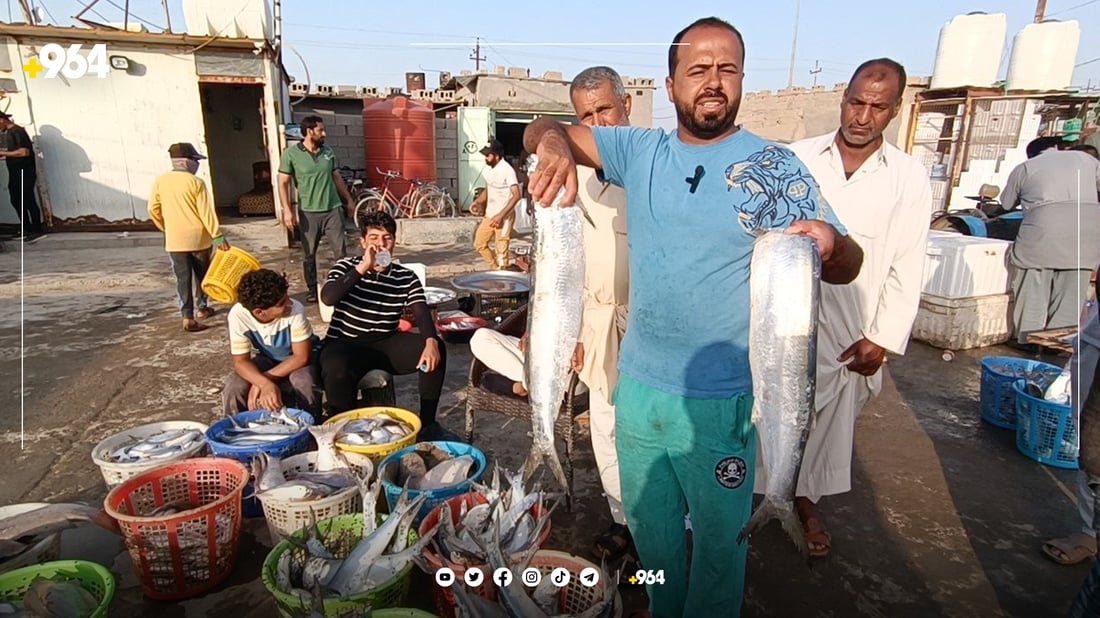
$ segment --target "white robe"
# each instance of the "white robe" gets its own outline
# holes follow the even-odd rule
[[[858,277],[848,285],[823,284],[817,346],[816,420],[806,447],[796,494],[817,501],[821,496],[849,492],[851,485],[851,467],[855,420],[866,402],[882,389],[882,370],[868,378],[849,371],[837,358],[852,344],[864,337],[895,354],[904,354],[919,304],[932,202],[928,171],[917,160],[886,143],[846,180],[840,154],[834,143],[835,132],[793,143],[790,147],[807,166],[828,203],[853,240],[864,250],[864,260]]]

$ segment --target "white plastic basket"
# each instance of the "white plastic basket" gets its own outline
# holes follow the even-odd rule
[[[204,435],[209,426],[202,423],[191,421],[165,421],[139,426],[113,435],[105,439],[95,446],[92,451],[92,460],[100,469],[109,491],[132,477],[159,466],[201,456],[205,453],[207,446]],[[180,429],[195,429],[201,432],[204,437],[175,457],[146,462],[118,463],[107,461],[104,457],[111,452],[134,440],[150,437],[166,431],[178,430]]]
[[[370,456],[354,452],[341,450],[339,453],[343,457],[357,477],[370,480],[373,476],[374,472],[374,464]]]
[[[0,561],[0,573],[24,567],[51,561],[59,560],[61,555],[61,531],[47,535],[27,550],[17,556],[5,561]],[[0,519],[2,519],[35,510],[50,505],[47,503],[24,503],[0,507]]]
[[[311,511],[317,522],[341,515],[361,512],[361,497],[357,486],[353,486],[323,499],[304,501],[288,501],[259,497],[271,538],[271,543],[278,543],[293,533],[309,524],[311,520]],[[311,451],[286,458],[280,461],[283,472],[300,471],[314,471],[316,464],[317,451]]]

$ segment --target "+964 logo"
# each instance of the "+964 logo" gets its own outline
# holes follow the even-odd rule
[[[106,44],[96,44],[91,46],[85,55],[83,44],[71,44],[66,48],[56,43],[43,45],[37,56],[31,58],[22,67],[27,76],[34,79],[40,75],[46,79],[56,78],[59,74],[65,78],[74,79],[90,74],[105,79],[112,68],[108,61]]]
[[[662,569],[656,570],[647,570],[641,569],[628,579],[630,583],[636,585],[651,585],[658,584],[663,585],[665,581],[664,573]]]

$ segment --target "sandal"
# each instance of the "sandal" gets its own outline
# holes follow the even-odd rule
[[[1090,560],[1096,556],[1097,552],[1096,538],[1084,533],[1078,533],[1068,537],[1050,540],[1044,543],[1042,547],[1042,553],[1055,562],[1062,565],[1075,565]]]
[[[207,307],[203,307],[198,309],[195,314],[197,319],[206,319],[212,317],[216,312],[214,308]]]
[[[183,324],[183,330],[194,333],[197,332],[201,332],[207,330],[209,326],[203,324],[193,319],[184,319]]]
[[[823,524],[818,516],[814,515],[806,519],[803,523],[805,531],[805,540],[809,549],[809,555],[812,557],[823,557],[829,554],[831,547],[831,536]]]
[[[628,528],[622,524],[615,523],[596,539],[593,551],[595,556],[609,562],[616,561],[623,557],[633,544],[632,537]]]

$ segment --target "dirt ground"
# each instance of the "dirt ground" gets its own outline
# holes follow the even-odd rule
[[[979,421],[980,358],[1015,353],[1000,347],[960,352],[951,363],[941,360],[940,351],[914,342],[905,358],[890,358],[884,392],[864,410],[857,429],[853,491],[822,501],[822,513],[833,537],[833,553],[808,569],[775,524],[751,540],[744,616],[1064,616],[1087,571],[1087,565],[1062,567],[1044,558],[1038,550],[1043,540],[1077,530],[1073,472],[1039,465],[1016,450],[1014,434]],[[219,417],[219,384],[230,369],[224,311],[208,321],[216,327],[198,335],[181,331],[168,259],[154,237],[101,234],[96,241],[46,237],[23,251],[10,241],[0,255],[0,388],[8,405],[0,420],[0,459],[10,463],[0,491],[0,505],[33,501],[80,501],[100,505],[107,492],[89,453],[99,440],[129,427],[152,421],[191,419],[209,423]],[[119,538],[93,527],[65,532],[62,557],[93,560],[111,568],[119,583],[111,614],[131,616],[244,618],[275,615],[275,607],[258,576],[271,543],[262,520],[248,520],[242,535],[239,559],[231,579],[211,593],[176,604],[145,600]],[[557,511],[546,547],[589,558],[593,535],[610,523],[586,434],[582,433],[577,454],[574,511]],[[281,235],[269,219],[229,224],[230,239],[292,277],[292,291],[302,298],[300,258],[283,247]],[[474,442],[492,462],[515,470],[526,458],[530,438],[522,422],[480,415]],[[476,256],[466,247],[399,248],[397,257],[428,263],[430,282],[447,287],[451,274],[477,269]],[[463,392],[471,359],[466,345],[451,345],[441,422],[461,435],[464,422]],[[407,606],[434,611],[429,578],[416,570]],[[398,378],[398,406],[415,408],[415,378]],[[642,589],[625,585],[620,589],[627,610],[645,606]],[[315,306],[309,307],[315,326],[322,325]]]

